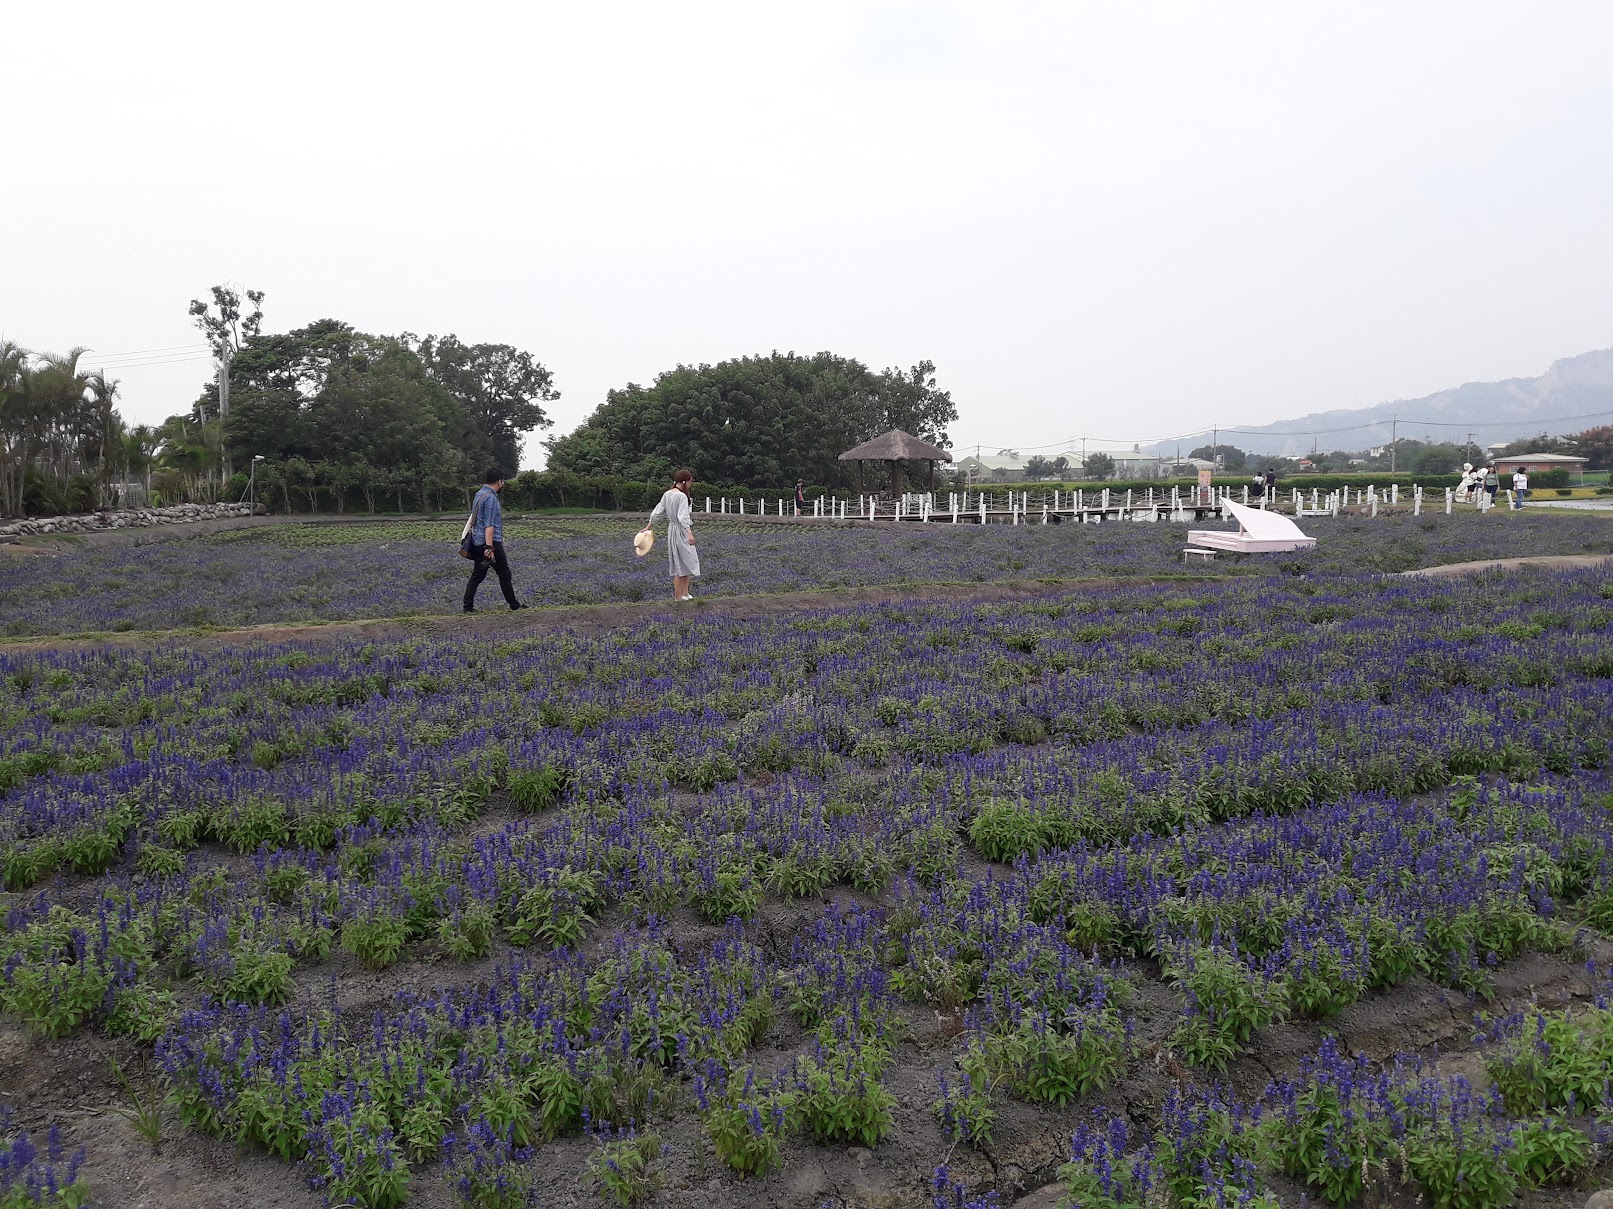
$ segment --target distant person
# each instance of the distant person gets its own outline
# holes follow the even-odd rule
[[[689,469],[680,469],[673,477],[673,485],[660,499],[642,532],[650,533],[657,521],[664,518],[667,523],[667,544],[670,574],[673,581],[673,597],[675,601],[686,601],[694,599],[689,591],[691,579],[701,574],[692,526],[692,507],[689,497],[693,476]]]
[[[1276,503],[1276,475],[1274,467],[1268,467],[1264,473],[1264,497],[1271,505]]]
[[[1257,475],[1252,478],[1250,486],[1250,501],[1257,504],[1263,503],[1265,492],[1265,481],[1262,476]]]
[[[1512,475],[1512,487],[1514,500],[1512,505],[1514,509],[1521,509],[1525,506],[1525,502],[1528,494],[1528,474],[1527,467],[1520,466]]]
[[[1483,487],[1488,497],[1488,506],[1493,507],[1499,487],[1500,478],[1496,468],[1493,464],[1487,464],[1484,470]]]
[[[804,481],[798,479],[795,486],[794,497],[794,513],[796,517],[802,516],[806,508],[807,502],[804,489]]]
[[[464,594],[463,611],[468,614],[475,612],[475,596],[489,569],[495,570],[504,599],[512,611],[527,607],[517,600],[503,543],[502,512],[499,495],[505,480],[503,470],[493,466],[484,474],[484,483],[474,498],[471,519],[471,535],[480,545],[479,555]]]

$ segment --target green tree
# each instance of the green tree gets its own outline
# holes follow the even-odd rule
[[[1613,426],[1603,425],[1580,432],[1569,437],[1574,454],[1588,458],[1587,470],[1613,469]]]
[[[270,475],[269,499],[277,489],[283,505],[315,508],[326,502],[343,511],[362,497],[369,508],[381,497],[429,509],[449,491],[463,488],[473,471],[492,457],[492,445],[463,405],[404,338],[380,337],[354,331],[349,325],[328,319],[289,332],[253,335],[234,359],[231,378],[236,402],[225,425],[225,445],[240,459],[262,454],[266,460],[259,473]]]
[[[1458,471],[1465,458],[1465,452],[1462,447],[1446,443],[1423,445],[1419,448],[1398,450],[1397,464],[1400,469],[1409,470],[1416,474],[1431,475],[1449,474]]]
[[[458,400],[480,436],[486,440],[493,462],[513,474],[519,469],[524,434],[553,425],[541,404],[559,399],[550,371],[528,353],[505,344],[463,344],[455,335],[429,336],[419,341],[406,333],[401,339],[417,353],[430,375]]]
[[[1542,432],[1533,436],[1522,438],[1506,445],[1502,450],[1500,456],[1512,456],[1548,452],[1562,452],[1565,440]]]
[[[766,356],[738,358],[715,365],[679,366],[658,376],[652,386],[631,385],[608,392],[606,400],[576,431],[548,441],[549,467],[582,475],[614,475],[637,480],[660,480],[679,466],[688,466],[705,482],[779,486],[799,477],[826,487],[850,486],[855,468],[838,460],[840,453],[896,426],[939,445],[946,440],[945,425],[957,419],[949,393],[937,389],[933,363],[921,362],[909,371],[889,369],[877,374],[855,360],[824,352],[809,357],[775,352]]]
[[[1207,445],[1196,448],[1190,452],[1189,457],[1197,459],[1216,461],[1224,469],[1228,471],[1244,470],[1247,460],[1246,452],[1235,446],[1228,444],[1219,444],[1213,446]]]
[[[33,353],[9,342],[0,343],[0,514],[83,510],[97,506],[107,495],[108,479],[120,460],[122,422],[115,409],[118,382],[80,367],[84,350],[76,348],[65,354]]]
[[[1112,476],[1115,471],[1115,462],[1112,456],[1103,452],[1093,452],[1087,456],[1083,464],[1083,472],[1089,480],[1102,481]]]

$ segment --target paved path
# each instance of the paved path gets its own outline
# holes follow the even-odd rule
[[[1402,572],[1402,576],[1440,578],[1476,574],[1492,570],[1513,570],[1525,568],[1560,570],[1597,566],[1613,561],[1613,555],[1590,554],[1586,555],[1557,555],[1504,558],[1441,565]]]

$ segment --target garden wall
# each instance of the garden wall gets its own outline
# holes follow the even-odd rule
[[[250,515],[265,512],[264,506],[245,503],[231,504],[190,504],[161,508],[121,511],[106,511],[94,513],[26,519],[0,524],[0,539],[54,533],[76,533],[164,525]]]

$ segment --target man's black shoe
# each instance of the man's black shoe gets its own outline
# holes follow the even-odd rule
[[[517,603],[510,606],[510,610],[513,611],[525,609],[529,606],[524,603]]]
[[[464,606],[461,611],[466,614],[474,614],[476,611],[474,607],[468,606]]]

